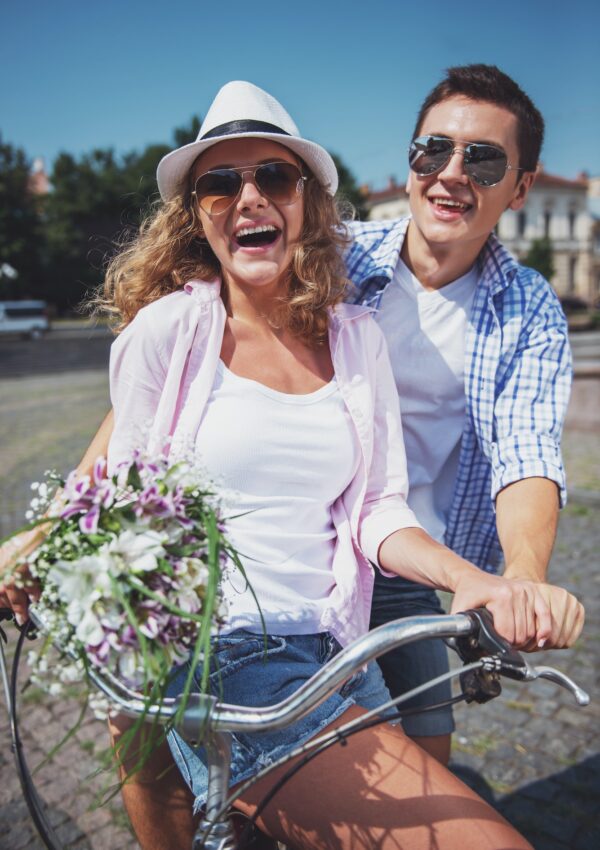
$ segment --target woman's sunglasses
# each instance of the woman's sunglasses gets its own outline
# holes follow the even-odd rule
[[[234,168],[224,168],[208,171],[197,178],[192,193],[202,210],[211,216],[221,215],[229,209],[236,200],[242,189],[246,175],[250,175],[259,192],[270,201],[280,205],[290,205],[299,199],[303,192],[304,182],[307,178],[303,176],[299,168],[292,163],[276,161],[253,166]]]
[[[463,154],[465,174],[479,186],[490,187],[500,183],[508,170],[521,171],[526,170],[508,165],[506,153],[499,147],[482,143],[459,143],[450,138],[431,135],[427,135],[413,139],[409,149],[409,166],[418,176],[428,176],[444,168],[456,150]]]

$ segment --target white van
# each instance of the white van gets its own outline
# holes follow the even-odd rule
[[[19,301],[0,301],[0,333],[9,333],[18,334],[35,340],[50,329],[47,313],[47,302],[39,300],[23,300]]]

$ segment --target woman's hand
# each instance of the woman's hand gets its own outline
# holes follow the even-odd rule
[[[448,591],[455,594],[451,609],[453,613],[484,606],[492,613],[495,627],[499,634],[517,648],[531,650],[545,646],[549,648],[562,648],[572,646],[580,634],[584,620],[584,609],[574,596],[562,588],[539,581],[517,578],[505,578],[486,573],[430,538],[421,528],[405,528],[392,533],[380,545],[378,556],[380,565],[387,571],[398,574],[424,585]]]
[[[31,577],[26,563],[21,564],[15,568],[17,562],[31,553],[44,539],[44,533],[38,528],[21,534],[5,543],[0,549],[0,607],[9,608],[13,611],[18,623],[22,624],[27,620],[30,601],[39,599],[40,587]]]
[[[584,608],[576,598],[565,589],[546,583],[520,579],[508,579],[480,572],[479,577],[471,574],[460,578],[456,585],[452,608],[452,613],[478,607],[486,607],[493,616],[495,629],[515,647],[528,651],[533,651],[540,648],[566,648],[572,646],[580,635],[584,621]]]

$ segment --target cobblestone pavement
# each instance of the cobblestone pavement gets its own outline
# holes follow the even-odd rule
[[[536,663],[549,663],[566,671],[593,696],[591,706],[579,710],[566,692],[547,682],[506,683],[502,697],[484,706],[459,706],[452,764],[457,773],[497,807],[528,837],[537,850],[583,850],[600,844],[597,810],[600,799],[600,700],[595,661],[600,640],[600,576],[597,565],[600,543],[597,483],[600,479],[600,439],[591,430],[567,432],[564,448],[571,485],[586,498],[575,500],[563,511],[551,571],[552,579],[569,587],[587,603],[587,623],[583,638],[573,650],[535,655]],[[96,350],[83,342],[74,369],[72,352],[63,371],[49,367],[43,375],[27,369],[15,380],[1,380],[0,468],[4,469],[0,493],[0,535],[21,524],[29,493],[28,484],[51,465],[66,472],[79,458],[108,405],[106,374],[96,368]],[[138,846],[132,837],[118,796],[102,808],[92,808],[100,788],[111,781],[111,773],[97,774],[98,754],[107,744],[104,725],[85,714],[80,728],[50,762],[40,767],[35,779],[62,843],[71,850],[132,850]],[[0,847],[4,850],[40,850],[43,846],[30,821],[13,768],[6,717],[0,705]],[[72,726],[80,710],[74,699],[59,703],[31,689],[21,696],[24,747],[32,766],[40,762]]]

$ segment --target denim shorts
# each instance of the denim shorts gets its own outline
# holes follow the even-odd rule
[[[213,648],[214,667],[210,679],[211,691],[224,703],[261,707],[277,703],[290,695],[340,651],[340,644],[329,634],[268,636],[266,654],[263,636],[242,629],[218,638]],[[369,709],[376,708],[391,699],[379,667],[373,661],[366,669],[358,672],[336,692],[307,715],[292,725],[279,730],[257,733],[233,733],[230,785],[235,785],[249,778],[296,747],[316,736],[354,704]],[[205,753],[202,747],[193,748],[176,733],[170,732],[169,744],[176,763],[195,797],[195,812],[205,804],[208,778]],[[188,669],[185,664],[175,672],[168,692],[173,695],[181,691]]]
[[[419,641],[396,649],[377,659],[391,694],[395,697],[448,671],[449,667],[447,647],[441,638]],[[374,628],[395,619],[406,617],[444,613],[435,591],[400,577],[388,578],[376,571],[372,604],[370,628]],[[442,709],[411,715],[402,720],[403,729],[410,736],[434,736],[450,734],[455,730],[452,707],[448,706]],[[451,684],[447,681],[402,704],[401,708],[422,707],[451,698]]]

